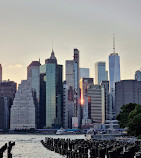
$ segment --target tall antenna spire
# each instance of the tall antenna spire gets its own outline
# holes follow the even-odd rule
[[[115,53],[115,34],[113,34],[113,53]]]
[[[54,43],[52,39],[52,41],[52,53],[54,51],[53,49]]]

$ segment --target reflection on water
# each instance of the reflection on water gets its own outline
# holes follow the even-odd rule
[[[12,150],[13,158],[60,158],[64,157],[60,155],[51,151],[50,151],[43,147],[41,143],[40,144],[40,140],[44,139],[45,137],[62,138],[79,139],[83,139],[84,137],[84,135],[59,135],[61,136],[55,135],[0,135],[0,147],[1,147],[6,143],[10,141],[15,141],[16,145],[14,146]],[[6,158],[6,151],[4,154],[4,158]]]

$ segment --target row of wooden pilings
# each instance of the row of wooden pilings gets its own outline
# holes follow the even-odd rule
[[[45,138],[45,141],[41,140],[41,142],[46,149],[53,151],[62,155],[68,158],[141,158],[141,143],[140,141],[129,143],[125,142],[111,141],[99,141],[95,140],[95,141],[90,140],[78,139],[73,140],[67,139],[63,139]]]
[[[11,141],[7,143],[0,148],[0,158],[3,158],[3,155],[6,150],[7,150],[7,158],[12,158],[12,152],[11,154],[12,148],[14,145],[15,147],[15,142],[11,142]]]

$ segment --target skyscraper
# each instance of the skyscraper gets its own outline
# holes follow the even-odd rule
[[[45,62],[46,66],[46,128],[60,128],[62,125],[63,113],[62,115],[63,107],[63,92],[62,75],[62,65],[58,65],[57,62],[57,60],[53,51],[52,50],[51,56],[48,60],[47,58]]]
[[[89,78],[89,68],[79,68],[79,80],[82,78]]]
[[[0,127],[3,128],[1,127],[6,128],[10,128],[10,112],[11,106],[13,103],[13,102],[15,96],[17,85],[15,82],[11,81],[7,80],[9,81],[5,81],[1,83],[0,84],[0,91],[1,103],[0,103],[1,105],[0,110],[2,114],[0,120],[4,118],[4,121],[2,126]]]
[[[115,108],[116,106],[115,110],[117,116],[120,112],[122,106],[127,104],[132,103],[141,104],[141,81],[131,80],[123,80],[121,81],[116,83],[115,86]]]
[[[139,70],[138,69],[135,73],[135,80],[140,81],[141,81],[141,71]]]
[[[68,90],[67,95],[68,93],[68,101],[65,103],[69,104],[65,106],[68,106],[68,127],[71,128],[72,126],[72,117],[74,117],[74,65],[73,60],[66,60],[66,86]]]
[[[41,66],[40,61],[32,61],[32,62],[27,68],[27,79],[31,82],[31,86],[33,90],[34,89],[36,93],[37,105],[36,114],[37,124],[37,128],[39,128],[39,111],[40,107],[39,103],[40,97],[40,64]]]
[[[103,81],[107,81],[109,79],[107,77],[106,64],[105,62],[97,62],[95,65],[95,84],[101,85],[99,84]]]
[[[28,80],[23,80],[20,85],[19,83],[18,91],[16,93],[13,104],[11,108],[11,114],[10,129],[27,129],[36,128],[36,109],[34,99],[35,98],[34,91],[32,89],[31,82]]]
[[[94,123],[105,123],[105,89],[103,85],[90,85],[87,92],[87,96],[90,100],[91,106],[90,104],[91,110],[91,119],[92,119]]]
[[[2,81],[2,65],[0,63],[0,84]]]
[[[74,116],[77,117],[78,121],[78,126],[80,126],[80,120],[81,118],[80,114],[81,110],[80,105],[80,98],[79,83],[79,51],[78,49],[74,49],[74,60],[73,58],[74,66]]]
[[[91,85],[93,85],[93,78],[81,78],[79,82],[80,86],[81,98],[80,97],[81,102],[80,100],[81,104],[81,115],[82,125],[86,124],[90,122],[89,119],[90,121],[90,112],[91,110],[89,105],[87,104],[89,104],[87,96],[88,87]]]
[[[68,88],[68,107],[69,115],[68,113],[69,124],[69,128],[71,128],[71,125],[75,123],[72,122],[72,120],[76,120],[74,121],[79,123],[77,124],[80,125],[80,98],[79,81],[79,51],[78,49],[74,49],[74,56],[73,60],[67,60],[66,63],[66,84]],[[76,127],[76,122],[75,124],[75,129]],[[76,121],[77,120],[79,121]]]
[[[115,82],[121,81],[120,80],[120,58],[118,54],[119,53],[115,53],[115,38],[113,38],[113,53],[109,55],[109,72],[110,88],[110,110],[111,116],[112,118],[112,113],[115,113]]]

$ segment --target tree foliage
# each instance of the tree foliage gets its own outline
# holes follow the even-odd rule
[[[130,113],[130,112],[134,110],[137,104],[131,103],[129,104],[123,105],[121,108],[121,110],[119,114],[118,116],[117,114],[117,119],[119,122],[120,127],[123,128],[127,127],[128,121],[128,116]]]
[[[141,105],[130,103],[131,104],[123,105],[122,107],[120,113],[117,117],[117,119],[119,122],[121,128],[123,128],[127,127],[128,129],[128,134],[130,135],[137,136],[141,135]]]

